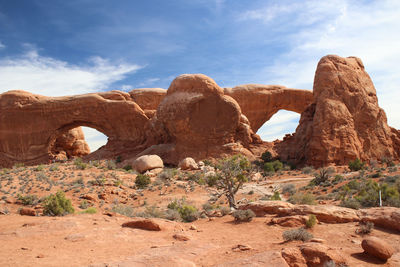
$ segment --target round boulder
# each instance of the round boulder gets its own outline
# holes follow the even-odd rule
[[[180,170],[195,170],[199,168],[194,159],[189,157],[187,157],[180,162],[178,167],[182,169]]]
[[[133,169],[141,173],[146,172],[144,171],[151,170],[157,168],[163,168],[164,166],[162,159],[157,155],[146,155],[138,157],[136,160],[133,161],[132,166]]]
[[[374,256],[378,258],[386,261],[388,259],[394,254],[394,250],[392,246],[385,241],[376,237],[367,237],[362,241],[361,245],[365,252],[370,255]]]

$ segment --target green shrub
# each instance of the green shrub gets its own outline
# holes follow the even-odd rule
[[[194,206],[188,205],[184,205],[178,209],[178,211],[183,221],[188,222],[192,222],[198,219],[199,217],[198,211],[197,210]]]
[[[135,180],[135,185],[140,189],[146,188],[151,182],[151,180],[149,176],[141,174],[138,174],[138,175]]]
[[[165,213],[165,219],[173,221],[180,221],[181,219],[180,213],[176,210],[172,209],[167,209],[167,211]]]
[[[46,215],[51,216],[63,216],[70,213],[74,213],[74,208],[73,208],[70,200],[65,197],[65,193],[62,191],[58,191],[55,195],[53,194],[47,197],[44,202],[44,209],[43,213]]]
[[[230,208],[226,206],[223,206],[218,209],[221,211],[222,216],[223,216],[227,215],[231,213],[231,209]]]
[[[314,205],[315,203],[315,199],[314,195],[313,195],[309,193],[302,193],[298,192],[291,196],[288,201],[293,204],[303,204]]]
[[[276,172],[275,171],[274,167],[272,163],[273,162],[268,162],[264,164],[263,169],[265,172],[270,173]]]
[[[277,171],[281,170],[283,167],[283,163],[278,160],[276,160],[272,162],[274,170]]]
[[[273,200],[281,200],[281,199],[280,195],[278,191],[275,191],[273,195],[270,199]]]
[[[308,220],[306,222],[306,228],[312,228],[316,225],[317,221],[316,216],[314,214],[310,214]]]
[[[355,209],[357,210],[361,208],[361,204],[360,203],[357,199],[352,198],[348,198],[346,199],[341,201],[340,205],[344,207]]]
[[[95,207],[90,207],[86,209],[85,210],[80,212],[82,214],[93,214],[97,213],[97,211]]]
[[[27,195],[23,196],[19,194],[18,193],[17,198],[22,204],[23,205],[36,205],[39,201],[37,196],[35,195]]]
[[[272,161],[272,155],[269,151],[265,151],[261,156],[261,158],[264,162],[268,162]]]
[[[249,222],[256,216],[255,214],[252,210],[248,209],[246,210],[237,210],[232,213],[232,215],[234,218],[236,222]]]
[[[44,166],[42,165],[38,165],[35,169],[35,171],[42,171],[44,168]]]
[[[80,158],[76,158],[74,161],[74,165],[75,165],[77,169],[83,170],[87,168],[87,164],[83,163],[82,159]]]
[[[132,170],[132,166],[130,165],[126,165],[122,168],[126,171],[128,171]]]
[[[286,241],[291,241],[296,240],[307,241],[314,237],[313,236],[313,235],[305,230],[304,228],[297,228],[299,229],[295,229],[284,231],[283,234],[283,239]]]
[[[108,170],[115,170],[116,168],[116,162],[113,160],[107,160],[106,162],[106,166]]]
[[[212,176],[207,176],[206,178],[206,182],[209,187],[212,187],[216,185],[219,178],[217,175],[210,175]]]
[[[348,164],[350,170],[352,171],[356,171],[360,170],[364,168],[365,163],[361,161],[361,160],[357,158],[357,159],[353,160],[355,161],[350,161]]]

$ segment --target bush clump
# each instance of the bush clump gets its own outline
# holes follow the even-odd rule
[[[263,167],[264,171],[268,173],[280,171],[283,167],[283,163],[278,160],[276,160],[271,162],[266,162]]]
[[[282,200],[278,191],[275,191],[273,195],[271,196],[270,200]]]
[[[138,174],[138,175],[135,180],[135,184],[137,188],[142,189],[146,188],[151,182],[151,180],[149,176],[141,174]]]
[[[269,151],[265,151],[261,156],[261,158],[264,162],[268,162],[272,161],[272,155]]]
[[[184,205],[178,209],[178,211],[183,221],[188,222],[192,222],[198,219],[199,217],[198,211],[197,210],[194,206],[188,205]]]
[[[254,212],[252,210],[248,209],[244,210],[237,210],[232,213],[232,215],[234,218],[236,222],[249,222],[256,216]]]
[[[286,241],[291,241],[296,240],[307,241],[314,237],[314,236],[303,228],[297,228],[299,229],[295,229],[284,231],[283,234],[283,239]]]
[[[36,205],[39,201],[38,197],[35,195],[25,195],[25,196],[18,194],[17,198],[22,204],[23,205]]]
[[[367,223],[361,223],[359,228],[356,229],[356,233],[360,235],[366,235],[371,233],[374,227],[374,223],[370,222],[365,222]]]
[[[294,184],[286,184],[288,185],[284,185],[282,189],[282,194],[287,194],[292,195],[296,193],[296,188]]]
[[[306,228],[313,228],[316,224],[317,223],[317,219],[315,215],[314,214],[310,214],[308,220],[306,222]]]
[[[314,205],[315,203],[315,199],[314,195],[313,195],[309,193],[302,193],[298,192],[291,196],[288,201],[293,204],[301,204]]]
[[[358,158],[357,157],[354,161],[350,161],[348,164],[350,170],[352,171],[356,171],[360,170],[364,168],[365,163],[363,162]]]
[[[82,214],[93,214],[97,213],[97,209],[94,207],[90,207],[80,212]]]
[[[73,208],[70,200],[65,197],[65,193],[63,191],[59,191],[55,194],[52,194],[45,199],[44,204],[44,209],[43,213],[46,215],[51,216],[63,216],[70,213],[74,213],[74,208]]]
[[[77,169],[82,170],[86,169],[87,168],[87,164],[83,162],[81,158],[76,158],[74,161],[74,165],[75,165]]]

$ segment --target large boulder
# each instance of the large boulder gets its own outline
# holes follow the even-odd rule
[[[385,241],[376,237],[370,236],[372,237],[367,237],[362,241],[361,245],[364,250],[366,253],[378,258],[386,261],[386,260],[390,258],[394,253],[395,252],[393,247]]]
[[[56,155],[60,154],[65,154],[67,158],[77,157],[81,157],[90,154],[90,149],[87,143],[86,143],[84,134],[81,127],[76,127],[60,135],[56,140],[54,145],[52,149],[52,153]]]
[[[133,169],[141,173],[145,172],[146,171],[158,168],[162,168],[164,167],[163,160],[157,155],[145,155],[139,157],[133,161],[132,166]]]
[[[315,75],[313,91],[314,97],[313,103],[302,113],[299,125],[294,135],[286,138],[276,146],[281,159],[287,161],[318,166],[326,165],[331,163],[343,165],[354,159],[359,158],[364,161],[368,161],[372,159],[380,160],[384,157],[389,158],[399,158],[400,148],[400,132],[388,126],[385,112],[379,106],[375,88],[370,77],[365,70],[363,64],[359,58],[353,57],[343,58],[332,54],[324,57],[319,61]]]
[[[197,170],[199,168],[197,164],[193,158],[188,157],[179,162],[181,163],[177,166],[183,170]]]

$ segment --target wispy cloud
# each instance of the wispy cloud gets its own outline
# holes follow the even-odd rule
[[[376,87],[380,104],[385,110],[388,116],[389,124],[400,129],[400,106],[396,104],[396,99],[400,98],[400,92],[399,88],[400,78],[398,74],[400,70],[400,54],[397,49],[400,45],[400,35],[396,34],[400,28],[400,1],[388,0],[365,2],[346,0],[335,0],[333,1],[308,1],[288,6],[286,1],[282,1],[271,8],[270,6],[244,12],[241,19],[258,21],[260,30],[267,24],[279,24],[279,31],[292,32],[281,37],[287,45],[286,51],[277,56],[272,65],[265,68],[256,74],[264,78],[266,82],[282,84],[292,87],[312,89],[312,85],[316,66],[320,58],[327,54],[337,54],[341,56],[356,56],[362,59],[367,71],[371,76]],[[272,15],[265,10],[273,10]]]
[[[0,40],[0,50],[6,48],[6,44],[5,46]]]
[[[128,74],[133,73],[142,67],[134,64],[122,63],[113,63],[106,59],[99,57],[91,57],[88,61],[81,65],[71,64],[67,62],[53,58],[39,55],[38,51],[31,46],[27,51],[21,55],[14,57],[8,57],[0,58],[0,73],[2,73],[2,78],[0,81],[0,93],[14,89],[19,89],[28,91],[39,94],[50,96],[57,96],[95,92],[108,89],[112,83],[124,79]]]
[[[107,136],[100,132],[92,128],[86,127],[82,127],[82,129],[84,133],[86,142],[87,142],[90,148],[90,151],[93,152],[97,150],[99,148],[107,143]]]

